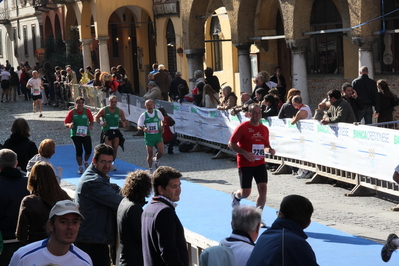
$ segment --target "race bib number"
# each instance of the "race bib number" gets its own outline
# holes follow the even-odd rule
[[[148,131],[147,132],[147,133],[152,134],[157,134],[158,132],[158,123],[151,123],[147,124]]]
[[[252,153],[254,154],[255,160],[260,160],[265,158],[264,145],[260,144],[253,144],[252,147]]]
[[[34,87],[36,88],[32,88],[32,94],[36,96],[36,95],[40,95],[40,87],[38,88]]]
[[[119,127],[110,127],[110,129],[114,130],[119,129]]]
[[[87,126],[77,126],[77,131],[76,135],[84,137],[87,136],[88,128]]]

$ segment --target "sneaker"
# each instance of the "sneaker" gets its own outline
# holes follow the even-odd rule
[[[174,151],[172,150],[168,150],[168,154],[174,154]]]
[[[83,166],[79,166],[78,170],[78,174],[82,174],[83,172]]]
[[[40,113],[39,117],[40,117],[44,116]]]
[[[299,175],[295,176],[297,179],[301,179],[305,178],[308,173],[308,172],[301,171],[303,172]]]
[[[309,171],[302,170],[302,173],[301,174],[296,176],[296,178],[300,179],[307,178],[309,177],[307,177],[308,175],[312,176],[313,174],[313,172]]]
[[[156,157],[153,158],[154,166],[155,170],[158,168],[160,164],[159,165],[159,160],[156,159]]]
[[[393,239],[397,239],[399,237],[395,234],[390,234],[387,239],[387,241],[383,247],[381,251],[381,257],[384,262],[388,262],[390,259],[392,254],[397,248],[398,247],[394,244],[392,242]]]
[[[314,176],[315,172],[309,171],[308,172],[305,176],[304,178],[310,179],[311,178]]]
[[[86,160],[84,163],[85,168],[87,169],[89,166],[88,162]]]
[[[231,194],[232,200],[231,206],[234,208],[236,206],[240,205],[240,199],[239,199],[234,195],[236,195],[234,190],[233,192],[232,190]]]

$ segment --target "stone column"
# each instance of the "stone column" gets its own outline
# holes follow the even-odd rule
[[[371,36],[367,37],[352,37],[352,42],[357,45],[359,46],[358,54],[359,58],[358,63],[358,69],[363,66],[367,66],[369,71],[369,75],[368,73],[369,78],[374,79],[374,63],[372,49],[372,44],[374,40],[377,37]]]
[[[99,59],[100,67],[101,71],[110,72],[110,67],[108,50],[107,41],[110,38],[107,36],[102,36],[95,38],[98,40],[99,44]]]
[[[241,93],[245,92],[251,94],[252,94],[252,85],[251,81],[252,79],[251,74],[251,70],[250,49],[250,44],[234,44],[234,46],[236,46],[238,50],[238,59],[239,69],[240,87],[240,91]]]
[[[292,52],[292,65],[293,87],[296,89],[300,90],[302,99],[305,104],[309,104],[309,96],[307,79],[306,56],[305,52],[308,41],[306,40],[291,40],[286,43],[291,50]]]
[[[82,46],[83,64],[84,68],[87,66],[91,66],[92,68],[92,59],[91,55],[90,46],[92,40],[90,39],[80,39],[81,44],[82,42]]]
[[[190,88],[188,89],[190,90],[195,87],[195,82],[196,80],[194,76],[194,72],[197,70],[204,70],[203,62],[203,58],[205,51],[205,49],[188,49],[183,51],[186,55],[188,63],[189,84]]]

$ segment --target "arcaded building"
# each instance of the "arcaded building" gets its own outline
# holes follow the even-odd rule
[[[41,0],[37,2],[4,0],[0,5],[7,5],[8,17],[1,20],[0,33],[0,62],[12,58],[12,62],[35,60],[42,41],[50,33],[61,33],[66,39],[65,32],[72,26],[78,26],[84,59],[82,65],[89,65],[107,72],[111,66],[124,65],[132,82],[136,93],[143,94],[146,88],[147,76],[153,63],[162,63],[172,74],[178,70],[193,84],[194,71],[208,66],[213,68],[221,83],[232,86],[236,93],[252,91],[254,85],[252,81],[255,74],[264,70],[273,75],[275,66],[280,66],[289,88],[294,87],[301,90],[305,101],[314,106],[331,88],[339,88],[344,81],[350,81],[357,77],[359,66],[365,65],[370,68],[370,77],[387,79],[392,88],[396,88],[399,68],[398,21],[399,0],[258,0],[117,0],[113,1],[95,0],[76,1],[72,0]],[[24,17],[19,17],[24,9]]]

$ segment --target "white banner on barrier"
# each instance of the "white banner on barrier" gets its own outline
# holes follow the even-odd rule
[[[399,144],[399,131],[390,129],[360,125],[358,126],[344,123],[328,125],[322,125],[316,120],[303,120],[292,126],[289,119],[280,119],[273,117],[268,120],[261,120],[269,128],[271,145],[276,151],[276,155],[279,156],[301,160],[377,178],[383,180],[392,181],[392,176],[394,169],[399,163],[399,152],[396,150]],[[241,115],[233,116],[226,111],[220,111],[208,108],[201,108],[191,104],[168,103],[156,101],[157,107],[168,105],[169,110],[173,106],[173,111],[171,115],[176,121],[175,132],[213,142],[227,144],[234,129],[242,122],[249,119]],[[132,97],[134,103],[129,103],[127,119],[136,123],[139,116],[144,110],[144,99],[137,97]],[[118,106],[125,111],[127,106],[119,101]]]

